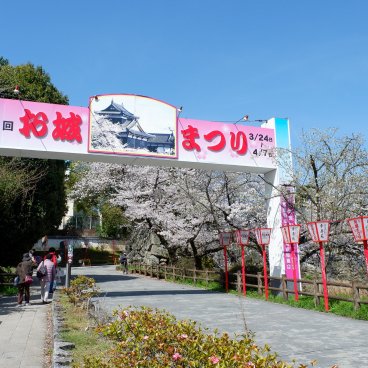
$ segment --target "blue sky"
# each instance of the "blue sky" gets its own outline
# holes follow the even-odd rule
[[[69,96],[71,105],[87,106],[89,96],[108,93],[130,93],[147,95],[184,108],[182,117],[223,121],[236,121],[246,114],[252,119],[266,119],[273,116],[290,118],[294,146],[298,144],[298,137],[302,129],[338,127],[341,134],[362,133],[367,137],[365,129],[368,112],[367,94],[368,78],[368,0],[341,1],[337,0],[224,0],[133,0],[75,1],[67,0],[59,2],[18,0],[1,3],[1,18],[0,55],[8,59],[13,66],[28,62],[42,66],[50,75],[55,86]]]

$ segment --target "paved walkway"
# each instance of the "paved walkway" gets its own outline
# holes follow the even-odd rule
[[[0,297],[0,368],[41,368],[43,364],[45,333],[47,326],[46,320],[47,310],[50,305],[45,305],[41,304],[39,287],[35,287],[31,286],[31,304],[28,306],[17,307],[16,297]]]
[[[318,360],[317,367],[324,368],[337,364],[339,368],[368,368],[368,322],[339,317],[329,314],[305,310],[222,293],[212,292],[188,286],[153,279],[136,275],[123,275],[115,270],[115,266],[73,268],[73,275],[82,274],[91,276],[96,279],[104,297],[100,299],[103,307],[109,311],[119,307],[125,307],[129,305],[144,305],[165,309],[181,319],[187,318],[201,322],[204,327],[240,334],[244,332],[245,326],[255,333],[255,338],[258,344],[262,345],[266,343],[284,359],[288,361],[295,359],[299,363],[306,363],[314,359]],[[39,301],[39,287],[31,287],[31,305],[17,308],[15,297],[0,297],[0,368],[41,368],[43,363],[43,350],[46,327],[46,316],[49,305],[42,305]]]
[[[363,368],[368,367],[368,322],[349,319],[328,314],[300,309],[291,307],[233,295],[208,291],[188,286],[158,280],[136,275],[125,275],[115,270],[115,266],[73,268],[73,275],[84,274],[95,278],[104,296],[101,300],[102,306],[110,311],[119,307],[125,307],[131,305],[144,305],[166,309],[180,319],[187,318],[201,322],[203,326],[213,329],[217,328],[221,331],[240,334],[244,332],[244,320],[249,329],[255,333],[255,339],[259,345],[267,343],[271,346],[272,350],[278,352],[281,358],[291,362],[294,358],[299,363],[307,363],[314,359],[318,361],[317,367],[326,368],[336,364],[341,368]]]

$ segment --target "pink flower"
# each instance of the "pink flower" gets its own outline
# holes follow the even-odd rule
[[[144,340],[148,340],[149,338],[150,337],[146,335],[143,337]]]
[[[188,335],[186,334],[181,334],[180,337],[182,339],[187,339],[188,337]]]
[[[255,368],[256,367],[254,363],[250,362],[246,362],[248,363],[245,363],[245,368]]]
[[[212,364],[217,364],[220,360],[221,359],[215,356],[211,356],[209,359]]]
[[[176,354],[173,354],[172,358],[174,358],[172,359],[176,361],[182,358],[182,355],[178,353],[174,353]]]

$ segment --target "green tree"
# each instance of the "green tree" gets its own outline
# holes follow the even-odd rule
[[[112,206],[106,203],[102,208],[101,212],[102,216],[102,220],[101,235],[106,237],[119,238],[122,234],[122,227],[128,223],[128,221],[124,215],[123,211],[120,207]]]
[[[9,61],[3,57],[0,56],[0,67],[3,66],[8,65],[9,63]]]
[[[52,160],[44,160],[25,158],[9,158],[1,157],[0,162],[0,211],[2,220],[0,224],[0,243],[2,254],[0,265],[8,265],[16,263],[20,258],[22,253],[27,250],[43,235],[49,233],[59,225],[66,209],[65,184],[64,186],[66,165],[64,161]],[[24,65],[14,66],[10,65],[7,59],[0,57],[0,98],[18,99],[50,103],[68,104],[68,98],[56,89],[49,76],[42,67],[29,63]],[[16,96],[13,91],[15,86],[19,86],[20,94]]]

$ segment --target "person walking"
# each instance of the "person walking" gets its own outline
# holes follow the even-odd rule
[[[58,265],[61,261],[61,259],[60,255],[58,255],[55,248],[50,246],[48,255],[49,253],[51,256],[51,260],[54,264],[55,268],[55,273],[57,273]],[[54,279],[50,283],[49,294],[52,294],[56,288],[56,280],[54,276]],[[43,259],[46,259],[46,255],[45,258]]]
[[[17,300],[18,306],[21,306],[23,302],[23,298],[24,296],[26,306],[30,304],[30,287],[32,280],[33,268],[34,264],[28,252],[23,255],[22,261],[18,264],[16,269],[16,273],[19,279],[17,284],[18,290],[18,296]]]
[[[52,258],[51,256],[51,260],[54,264],[56,269],[57,265],[57,256],[56,251],[54,247],[50,247],[48,253],[49,254],[51,254]],[[46,260],[46,255],[45,258]]]
[[[122,253],[120,257],[120,263],[122,267],[123,274],[127,274],[128,272],[128,261],[126,253]]]
[[[44,275],[40,280],[41,290],[41,300],[43,304],[47,303],[49,294],[50,286],[54,280],[55,279],[56,269],[55,271],[55,266],[52,260],[53,255],[50,253],[46,255],[45,260],[40,263],[37,269],[37,271],[41,271],[42,273],[42,269],[46,268],[46,272]]]

